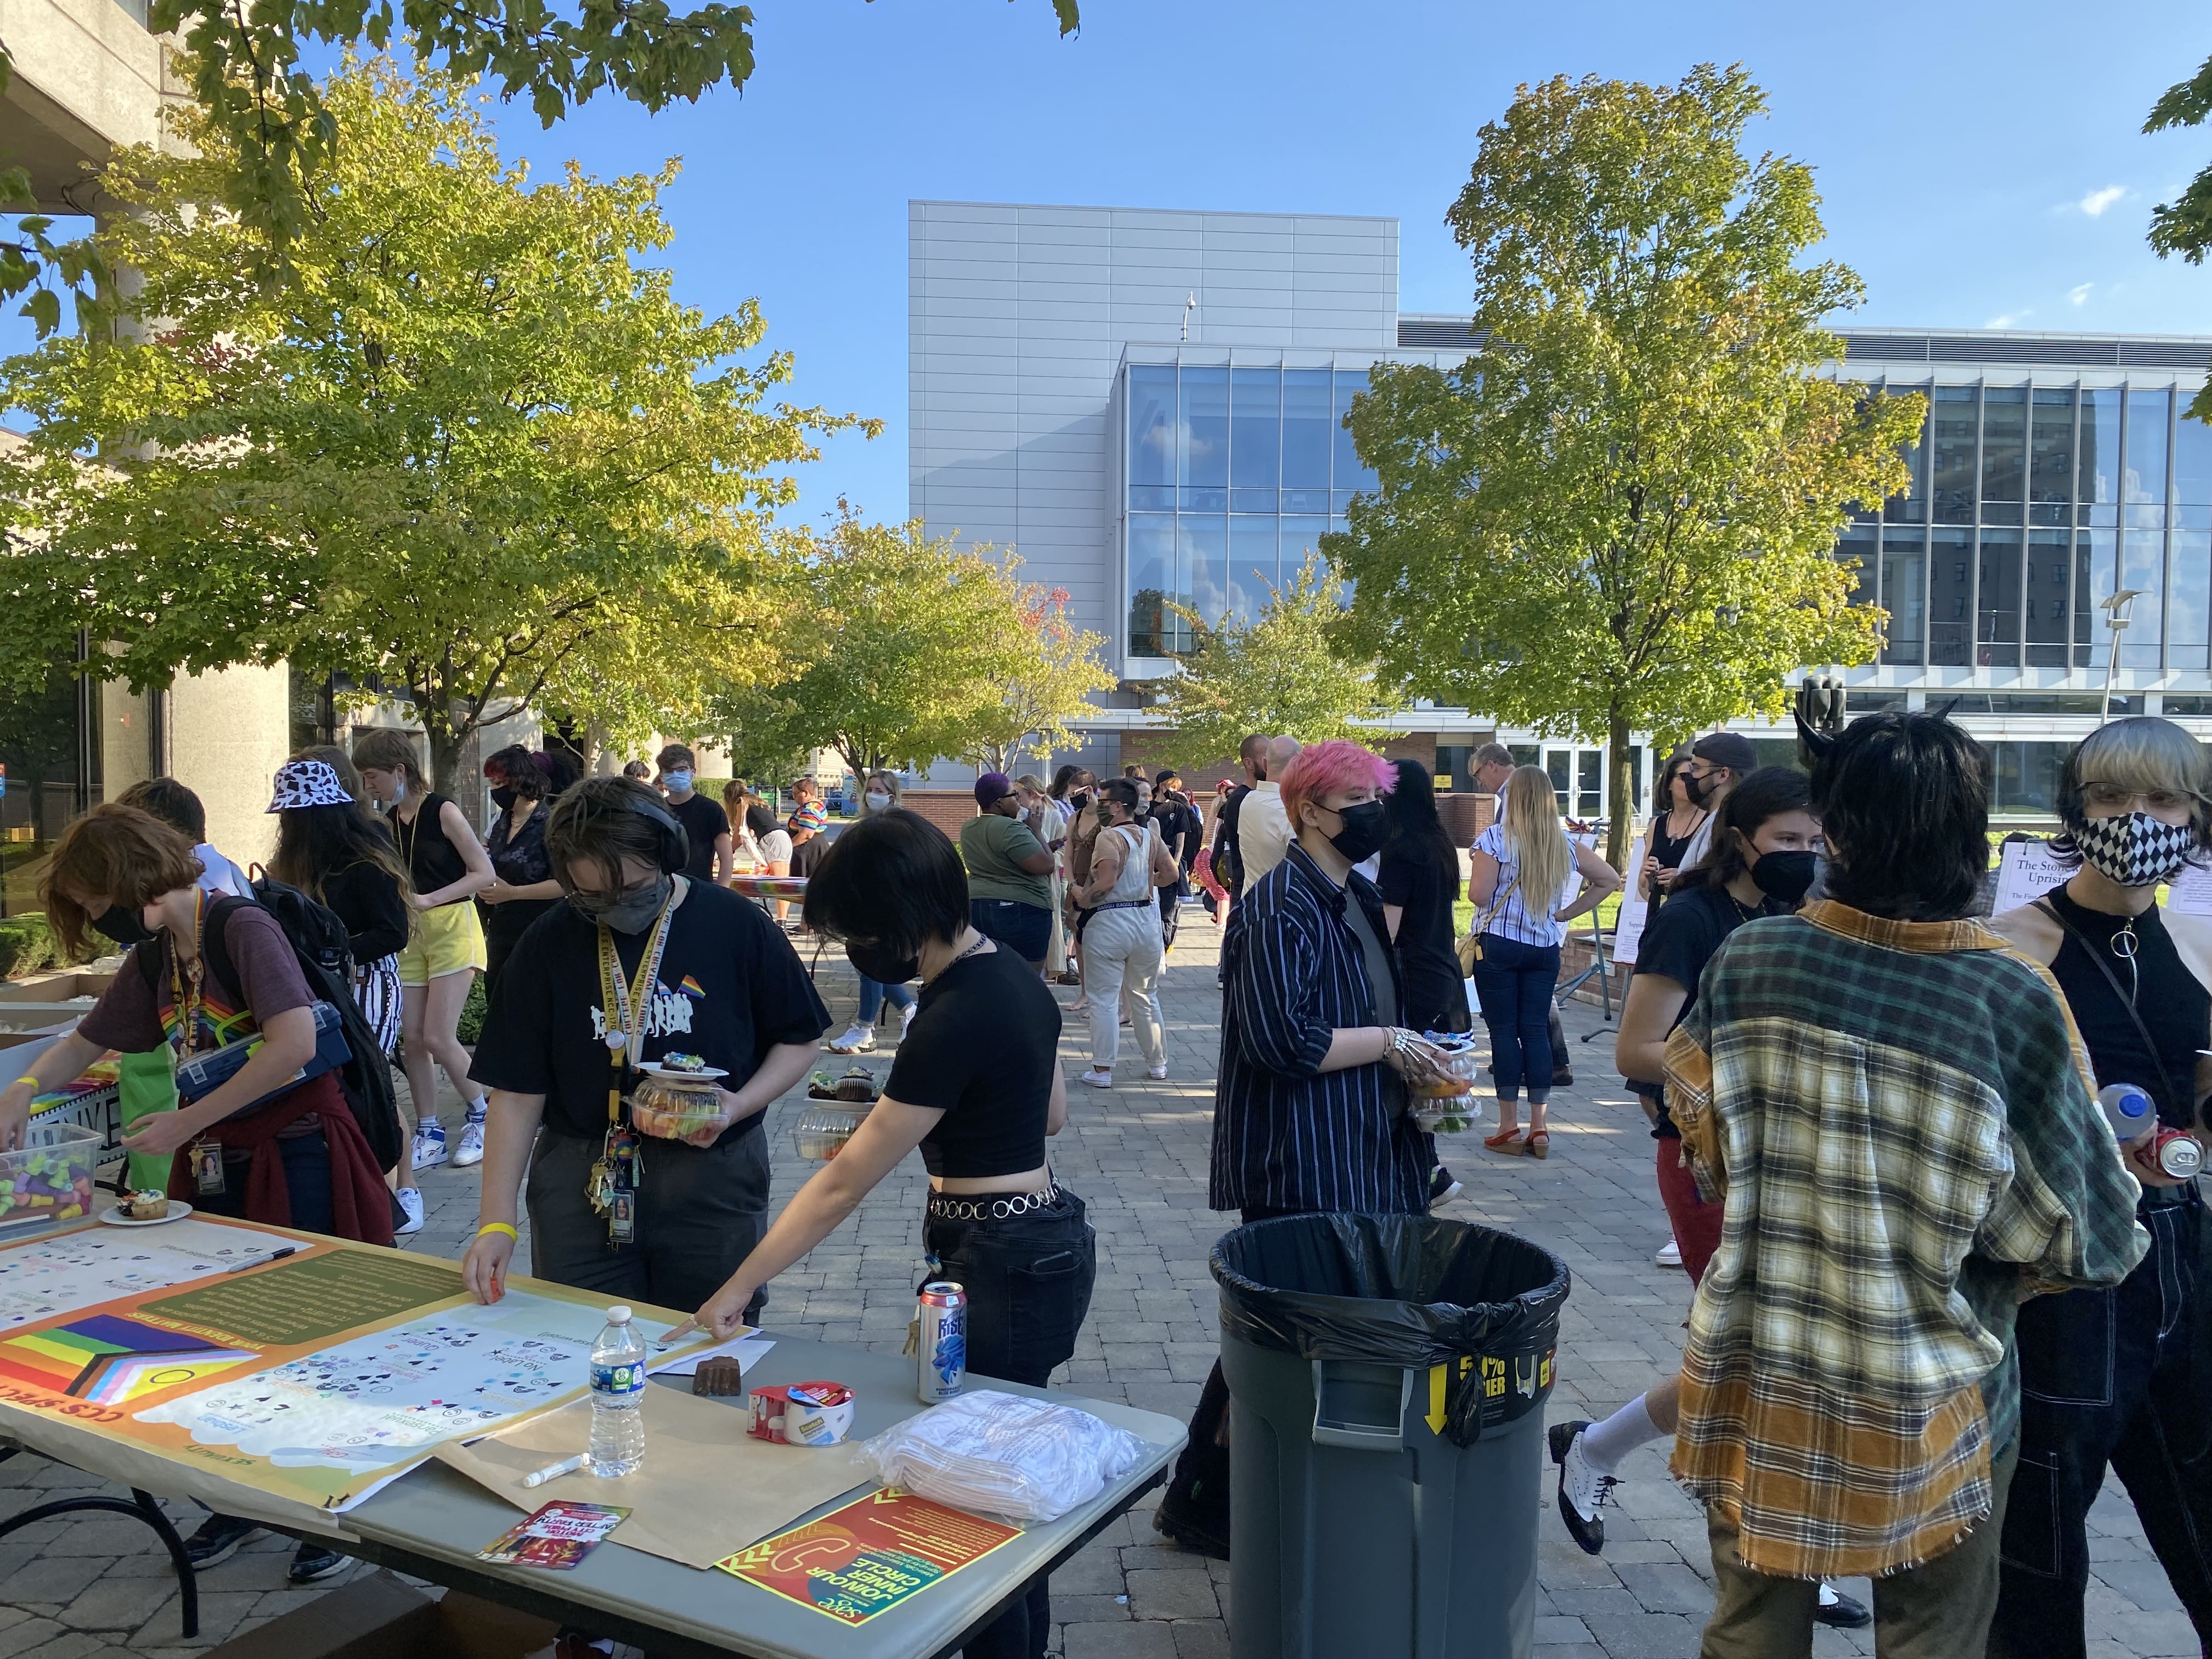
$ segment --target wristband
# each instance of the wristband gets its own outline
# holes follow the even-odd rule
[[[476,1236],[478,1239],[489,1233],[503,1233],[519,1243],[519,1231],[514,1224],[494,1222],[481,1224]]]
[[[39,1089],[39,1080],[33,1074],[24,1074],[15,1080],[16,1084],[27,1084],[31,1085],[34,1097]]]

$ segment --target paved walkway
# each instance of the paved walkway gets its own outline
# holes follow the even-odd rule
[[[1204,1203],[1218,1000],[1213,982],[1217,933],[1193,911],[1163,982],[1170,1041],[1170,1080],[1152,1085],[1124,1042],[1123,1082],[1109,1092],[1073,1086],[1071,1123],[1054,1148],[1057,1172],[1088,1203],[1101,1243],[1097,1295],[1066,1380],[1085,1392],[1188,1418],[1214,1353],[1216,1297],[1205,1261],[1222,1221]],[[1448,1140],[1445,1155],[1467,1187],[1444,1213],[1515,1231],[1560,1254],[1576,1279],[1565,1316],[1553,1417],[1599,1416],[1675,1365],[1689,1289],[1684,1275],[1651,1262],[1668,1233],[1651,1179],[1651,1144],[1601,1036],[1575,1045],[1577,1085],[1554,1096],[1553,1157],[1542,1163],[1486,1154],[1474,1134]],[[204,1642],[183,1647],[169,1568],[143,1526],[115,1516],[42,1523],[0,1543],[0,1659],[194,1653],[323,1593],[285,1587],[290,1541],[267,1536],[203,1577]],[[1660,1659],[1694,1654],[1711,1596],[1703,1520],[1665,1475],[1662,1443],[1630,1460],[1602,1559],[1587,1558],[1564,1536],[1546,1484],[1534,1493],[1543,1542],[1535,1652],[1542,1659]],[[1065,1659],[1205,1659],[1225,1655],[1226,1567],[1167,1545],[1150,1528],[1148,1506],[1112,1527],[1053,1579]],[[919,1258],[921,1171],[913,1158],[823,1245],[775,1285],[764,1328],[895,1348],[902,1341]],[[2197,1655],[2198,1645],[2123,1495],[2111,1488],[2093,1513],[2090,1632],[2095,1659]],[[412,1248],[458,1256],[475,1224],[476,1175],[444,1169],[424,1177],[431,1219]],[[73,1471],[22,1456],[0,1466],[0,1516],[94,1484]],[[793,1155],[790,1131],[802,1104],[788,1097],[769,1117],[779,1203],[813,1170]],[[841,962],[823,965],[823,981],[840,1030],[851,1011],[851,980]],[[1072,1012],[1061,1056],[1072,1079],[1088,1054],[1083,1019]],[[1870,1653],[1859,1635],[1820,1631],[1816,1654]],[[1571,1036],[1602,1032],[1595,1013],[1569,1012]],[[170,1508],[188,1530],[197,1519],[178,1504]]]

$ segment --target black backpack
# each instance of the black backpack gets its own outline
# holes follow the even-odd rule
[[[345,1101],[381,1170],[390,1171],[400,1160],[402,1132],[390,1065],[354,998],[349,933],[335,913],[300,890],[264,875],[252,883],[252,897],[219,896],[208,907],[204,940],[210,967],[229,988],[237,989],[240,981],[225,939],[228,916],[244,907],[258,907],[273,915],[291,945],[311,995],[335,1007],[350,1056],[337,1073]],[[158,971],[155,953],[137,951],[150,987]]]

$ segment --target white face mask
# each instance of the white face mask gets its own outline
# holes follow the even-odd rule
[[[870,810],[877,811],[886,810],[890,805],[891,799],[888,793],[871,791],[866,793],[865,799]]]

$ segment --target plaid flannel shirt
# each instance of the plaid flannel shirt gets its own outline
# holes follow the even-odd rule
[[[2018,1302],[2039,1291],[2118,1284],[2141,1258],[2148,1241],[2133,1218],[2138,1192],[2103,1118],[2078,1032],[2047,971],[1976,922],[1895,923],[1823,900],[1792,917],[1757,920],[1735,931],[1703,973],[1694,1008],[1668,1044],[1667,1097],[1701,1185],[1725,1200],[1722,1241],[1693,1304],[1673,1469],[1686,1487],[1736,1523],[1745,1565],[1777,1577],[1875,1574],[1917,1565],[1944,1552],[1991,1508],[1990,1463],[2018,1435],[2018,1368],[2012,1335]]]

